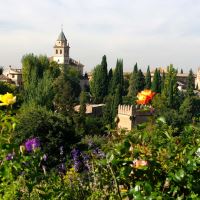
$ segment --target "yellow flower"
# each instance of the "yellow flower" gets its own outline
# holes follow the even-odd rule
[[[125,193],[129,190],[125,189],[121,189],[120,191],[121,193]]]
[[[0,106],[6,106],[14,104],[16,101],[16,96],[13,96],[13,94],[7,92],[6,94],[2,95],[0,95],[0,101],[3,103],[0,103]]]

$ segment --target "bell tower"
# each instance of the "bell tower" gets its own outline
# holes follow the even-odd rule
[[[54,52],[53,61],[57,62],[59,64],[69,64],[69,59],[70,61],[69,54],[69,48],[70,50],[69,43],[68,44],[67,40],[64,34],[62,28],[61,31],[56,42],[54,46]]]

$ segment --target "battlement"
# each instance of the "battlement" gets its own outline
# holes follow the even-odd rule
[[[133,115],[133,106],[131,105],[132,106],[128,105],[119,105],[118,108],[118,114],[126,115],[131,116]]]

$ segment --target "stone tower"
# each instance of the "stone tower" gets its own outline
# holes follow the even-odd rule
[[[119,121],[118,124],[118,128],[127,128],[125,129],[130,130],[132,129],[134,124],[132,118],[134,112],[133,111],[133,106],[125,105],[119,105],[118,108],[118,117]]]
[[[150,117],[152,116],[154,111],[152,110],[141,110],[129,105],[119,105],[118,108],[118,128],[123,129],[131,130],[133,127],[139,124],[149,121]]]
[[[69,56],[69,52],[70,46],[69,48],[69,43],[67,43],[67,40],[63,32],[63,30],[61,30],[61,32],[58,37],[54,46],[54,52],[53,61],[57,62],[59,64],[69,64],[70,59]]]

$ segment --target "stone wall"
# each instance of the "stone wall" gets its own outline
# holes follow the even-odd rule
[[[131,130],[133,127],[133,123],[132,119],[133,113],[133,106],[125,105],[119,105],[118,108],[118,117],[119,121],[118,124],[118,128],[124,128],[128,130]]]
[[[152,112],[148,111],[144,111],[140,109],[136,109],[135,107],[128,105],[119,105],[118,108],[118,128],[123,128],[129,130],[130,130],[135,126],[138,124],[142,123],[147,122],[152,115],[153,115]]]

